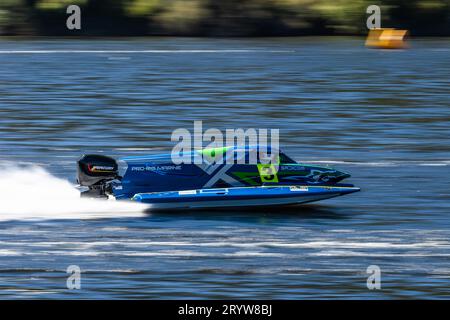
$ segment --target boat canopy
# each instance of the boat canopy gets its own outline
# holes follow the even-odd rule
[[[164,162],[173,159],[174,155],[179,158],[191,161],[195,164],[198,158],[202,157],[205,162],[213,162],[219,159],[227,159],[232,156],[235,160],[245,158],[245,163],[250,163],[252,159],[251,156],[255,157],[257,163],[265,162],[273,157],[278,156],[278,159],[275,159],[271,162],[282,163],[296,163],[295,161],[280,150],[269,146],[249,146],[241,147],[237,146],[223,147],[207,148],[199,150],[195,150],[186,152],[181,152],[173,154],[152,155],[142,156],[137,156],[121,158],[120,160],[127,162],[142,162],[140,161]]]

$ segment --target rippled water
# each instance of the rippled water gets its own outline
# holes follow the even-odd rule
[[[416,40],[408,51],[386,51],[366,50],[359,38],[310,38],[235,40],[156,38],[125,40],[0,40],[0,161],[2,170],[0,196],[0,297],[61,298],[434,298],[450,297],[450,262],[450,169],[450,40]],[[115,156],[154,153],[171,148],[170,133],[178,127],[192,128],[193,120],[203,120],[203,128],[279,128],[281,143],[295,159],[307,162],[329,164],[352,174],[351,181],[363,189],[360,193],[292,209],[218,212],[142,213],[141,208],[131,210],[97,203],[81,205],[74,197],[69,182],[74,183],[75,162],[79,154],[101,152]],[[366,267],[377,264],[382,270],[382,290],[371,291],[366,288]],[[66,267],[77,264],[82,270],[82,289],[66,290]]]

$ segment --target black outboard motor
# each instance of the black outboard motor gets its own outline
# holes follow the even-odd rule
[[[118,165],[115,159],[101,155],[83,155],[79,161],[78,159],[77,174],[77,181],[80,186],[84,186],[90,189],[81,193],[81,197],[102,198],[108,198],[108,193],[112,193],[111,186],[111,182],[120,178],[118,174]]]

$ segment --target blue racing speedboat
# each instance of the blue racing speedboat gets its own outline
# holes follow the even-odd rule
[[[335,197],[359,191],[360,189],[350,184],[342,184],[342,180],[348,178],[350,174],[331,168],[297,163],[282,152],[268,149],[263,153],[256,147],[241,148],[235,147],[216,148],[193,151],[183,155],[184,159],[190,159],[187,163],[175,164],[171,154],[127,157],[116,160],[102,155],[84,155],[78,162],[78,183],[87,190],[81,193],[81,197],[111,198],[135,201],[148,204],[157,209],[205,208],[286,205],[306,203]],[[261,154],[277,154],[277,160],[267,164]],[[257,153],[256,162],[249,163],[251,152]],[[217,161],[218,156],[223,161]]]

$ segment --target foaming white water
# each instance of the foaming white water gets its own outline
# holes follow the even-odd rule
[[[69,181],[55,177],[40,167],[32,165],[21,168],[12,166],[10,164],[0,163],[0,169],[2,173],[0,176],[0,221],[15,220],[37,220],[60,219],[91,219],[121,217],[136,217],[143,216],[147,206],[137,203],[121,201],[93,199],[81,199],[78,191]]]

